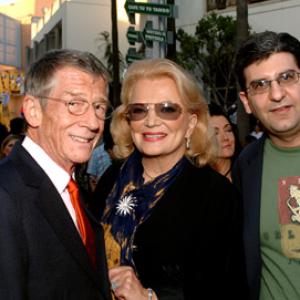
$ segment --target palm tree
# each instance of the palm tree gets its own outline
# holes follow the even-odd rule
[[[248,36],[249,29],[248,18],[248,1],[246,0],[238,0],[236,5],[237,9],[237,39],[238,47]]]
[[[116,106],[120,104],[120,85],[119,68],[120,70],[119,61],[119,54],[118,41],[117,10],[117,4],[116,0],[111,0],[111,8],[112,30],[112,48],[113,72],[112,93],[112,101],[114,106]]]
[[[173,17],[171,18],[167,18],[167,30],[173,32],[173,43],[171,44],[167,44],[167,48],[166,57],[167,58],[174,60],[176,56],[176,36],[175,38],[176,31],[176,27],[175,18]],[[173,5],[175,4],[175,0],[167,0],[166,3],[169,4]]]
[[[247,39],[249,31],[248,16],[248,1],[246,0],[238,0],[236,5],[237,9],[237,50],[241,43]],[[242,145],[246,144],[245,143],[245,137],[249,134],[250,128],[250,119],[248,115],[246,113],[242,105],[241,101],[238,101],[237,112],[237,123],[239,134],[239,138]]]

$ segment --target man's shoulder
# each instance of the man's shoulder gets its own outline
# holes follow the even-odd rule
[[[13,177],[15,177],[17,172],[16,171],[15,167],[13,163],[9,157],[7,157],[1,161],[0,164],[0,182],[8,182]]]
[[[238,161],[252,160],[250,159],[255,158],[263,154],[263,149],[266,138],[265,136],[252,142],[245,147],[241,152],[238,158]]]
[[[35,181],[41,183],[44,173],[42,169],[34,160],[28,152],[23,148],[21,144],[16,144],[10,155],[6,159],[1,160],[0,165],[0,185],[12,188],[22,184],[22,182],[26,182],[29,185],[34,185]]]
[[[233,165],[232,172],[232,178],[235,185],[239,186],[242,178],[246,178],[248,181],[247,177],[256,175],[260,174],[263,162],[263,154],[266,137],[265,135],[256,141],[252,142],[244,148],[235,161]]]
[[[1,208],[5,207],[6,209],[9,207],[14,207],[22,199],[21,195],[23,195],[24,190],[22,181],[20,176],[13,162],[8,157],[0,162],[0,202]]]

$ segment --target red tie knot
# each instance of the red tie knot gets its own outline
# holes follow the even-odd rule
[[[70,194],[71,193],[76,192],[78,191],[78,187],[75,181],[71,178],[68,184],[67,188]]]

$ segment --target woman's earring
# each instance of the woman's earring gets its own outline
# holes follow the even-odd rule
[[[186,137],[186,149],[189,150],[190,148],[190,137]]]

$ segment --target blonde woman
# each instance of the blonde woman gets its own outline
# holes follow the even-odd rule
[[[101,220],[105,233],[106,251],[113,294],[118,299],[143,300],[199,299],[208,294],[210,299],[244,299],[244,270],[242,256],[241,225],[238,217],[241,213],[238,200],[231,184],[223,177],[209,167],[209,162],[213,160],[215,152],[212,141],[213,134],[208,125],[209,118],[207,104],[194,79],[185,71],[173,62],[166,59],[153,59],[133,63],[127,71],[123,84],[121,97],[122,103],[115,112],[112,120],[111,129],[115,144],[114,154],[125,162],[119,168],[111,167],[101,178],[95,192],[95,200],[101,205],[106,204]]]

